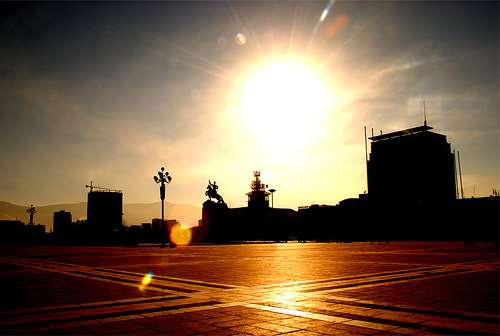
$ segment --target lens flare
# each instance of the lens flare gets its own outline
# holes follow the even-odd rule
[[[237,45],[242,46],[246,43],[246,39],[247,40],[245,35],[241,33],[237,33],[234,39],[234,40]]]
[[[192,236],[192,232],[191,229],[187,228],[186,229],[182,229],[180,224],[175,224],[177,225],[172,226],[170,233],[170,241],[176,245],[182,246],[185,245],[189,245],[191,241]]]
[[[152,281],[153,273],[150,272],[148,273],[143,277],[142,282],[142,286],[146,286]]]
[[[337,17],[333,20],[333,21],[325,26],[324,30],[327,36],[332,38],[336,36],[344,27],[348,25],[349,21],[349,17],[345,15],[341,15]]]
[[[330,0],[324,9],[321,14],[320,19],[319,21],[322,22],[326,19],[330,12],[332,8],[335,3],[335,0]]]

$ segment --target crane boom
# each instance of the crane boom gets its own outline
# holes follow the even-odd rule
[[[96,189],[100,191],[115,192],[122,192],[121,190],[117,190],[108,188],[107,187],[103,187],[96,185],[93,184],[93,180],[92,182],[91,180],[89,185],[85,185],[85,187],[90,189],[90,192],[93,192],[95,188]]]

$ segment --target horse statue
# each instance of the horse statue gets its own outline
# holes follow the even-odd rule
[[[207,187],[205,194],[209,199],[210,200],[213,198],[217,200],[218,203],[224,203],[222,196],[218,194],[217,190],[218,188],[218,187],[215,180],[212,184],[209,179],[209,183]]]

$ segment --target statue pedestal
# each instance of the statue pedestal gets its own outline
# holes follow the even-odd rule
[[[218,203],[208,200],[203,203],[202,218],[202,226],[204,231],[207,232],[204,242],[221,242],[230,240],[231,235],[231,231],[229,226],[228,217],[229,211],[227,205],[224,203]]]

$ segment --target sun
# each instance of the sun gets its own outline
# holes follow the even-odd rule
[[[256,137],[276,149],[296,148],[311,142],[321,134],[324,119],[331,102],[328,92],[318,73],[304,61],[288,60],[277,60],[261,65],[250,74],[243,87],[240,103],[240,114],[248,130],[254,133]]]

